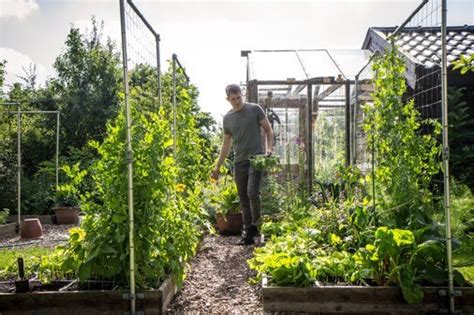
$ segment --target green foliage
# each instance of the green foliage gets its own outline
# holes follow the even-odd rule
[[[7,220],[9,213],[9,209],[5,208],[4,207],[1,211],[0,209],[0,224],[5,224]]]
[[[451,216],[451,227],[453,236],[461,240],[462,240],[474,233],[474,196],[468,187],[457,182],[453,179],[450,183],[451,192],[450,196]]]
[[[137,86],[131,90],[130,104],[132,117],[132,140],[134,168],[135,250],[137,285],[141,287],[155,287],[170,274],[174,275],[179,284],[183,280],[184,263],[194,255],[203,227],[207,226],[206,215],[202,202],[202,182],[207,181],[210,164],[204,156],[209,149],[204,148],[205,141],[199,137],[193,114],[197,94],[195,87],[179,85],[179,105],[177,112],[180,123],[177,129],[176,157],[173,152],[172,120],[171,107],[167,97],[163,99],[162,106],[156,111],[158,101],[145,83],[145,87]],[[94,190],[81,195],[81,209],[87,213],[82,225],[83,232],[77,231],[73,234],[67,251],[71,253],[67,265],[75,268],[80,279],[99,278],[112,278],[125,286],[128,281],[129,244],[127,194],[127,168],[125,156],[125,117],[121,111],[116,120],[107,125],[108,135],[101,144],[93,140],[90,145],[97,150],[99,157],[90,168]],[[163,80],[163,96],[170,95],[171,81]],[[169,74],[165,74],[163,78],[169,78]]]
[[[344,109],[339,109],[319,111],[316,122],[314,139],[315,143],[314,148],[314,156],[318,163],[316,163],[314,171],[316,181],[327,183],[336,181],[336,172],[338,165],[344,163],[345,157],[344,145],[345,139],[344,133],[345,127]]]
[[[240,213],[241,211],[239,198],[238,194],[237,187],[233,179],[230,175],[225,175],[220,178],[219,183],[215,183],[213,186],[214,193],[213,194],[213,200],[212,202],[216,210],[216,213],[226,214],[229,213]]]
[[[377,58],[374,65],[375,83],[374,104],[365,106],[366,121],[364,127],[368,137],[369,148],[374,148],[376,159],[375,177],[376,191],[375,208],[371,192],[373,180],[370,174],[364,177],[356,168],[339,167],[330,181],[320,181],[310,199],[312,206],[305,205],[306,196],[292,192],[285,200],[285,209],[279,216],[263,223],[261,231],[269,237],[264,247],[255,249],[254,256],[249,262],[250,267],[258,272],[255,280],[259,280],[265,275],[269,276],[270,285],[310,286],[321,281],[336,283],[372,285],[397,285],[401,287],[405,300],[410,303],[419,303],[423,297],[421,285],[447,285],[447,263],[445,244],[436,221],[442,219],[439,215],[435,216],[436,199],[432,192],[434,184],[431,178],[440,172],[440,146],[437,141],[441,128],[437,121],[421,121],[412,101],[404,103],[402,98],[406,90],[404,74],[404,63],[393,48]],[[473,199],[468,187],[452,183],[452,193],[453,225],[460,247],[454,251],[456,268],[469,277],[472,273],[472,221]],[[421,134],[422,125],[429,125],[433,134]],[[455,283],[464,284],[463,276],[455,271]]]
[[[414,233],[408,230],[392,229],[385,227],[379,227],[375,233],[375,239],[373,244],[368,244],[354,255],[354,259],[359,269],[357,276],[361,273],[365,276],[371,277],[379,285],[390,285],[397,284],[401,286],[406,301],[410,303],[419,303],[423,297],[423,293],[420,286],[417,282],[426,281],[437,284],[442,284],[447,276],[445,271],[446,265],[444,244],[436,241],[427,241],[417,245],[415,239]]]
[[[454,70],[460,69],[460,74],[465,74],[469,72],[474,72],[474,53],[470,55],[461,55],[459,59],[452,62],[453,67],[453,71]]]
[[[271,171],[271,170],[276,168],[279,164],[279,157],[274,155],[269,156],[264,154],[262,155],[255,155],[250,157],[250,160],[251,166],[257,170],[262,171]]]
[[[278,183],[274,175],[270,174],[267,174],[263,176],[261,183],[261,210],[263,215],[273,215],[281,212],[284,206],[284,186]]]
[[[375,90],[373,94],[373,104],[364,106],[366,117],[364,121],[364,129],[366,133],[369,147],[374,149],[376,162],[375,171],[375,179],[367,176],[367,183],[369,188],[373,179],[376,184],[376,203],[380,221],[385,225],[402,228],[409,227],[417,229],[430,222],[434,210],[433,195],[430,189],[432,177],[440,171],[441,164],[440,159],[441,147],[436,138],[441,132],[441,126],[439,122],[431,120],[420,121],[420,114],[414,107],[414,100],[403,103],[402,98],[406,90],[404,61],[398,54],[395,47],[390,47],[383,56],[376,58],[373,65]],[[420,134],[422,125],[431,126],[432,134]]]
[[[460,88],[449,87],[448,92],[449,115],[448,113],[449,131],[450,159],[450,174],[470,187],[472,191],[474,188],[474,168],[471,166],[474,165],[474,118],[467,102],[468,98],[466,89]]]
[[[24,260],[25,276],[29,277],[33,276],[35,272],[39,273],[42,279],[42,271],[37,268],[39,263],[44,259],[48,259],[46,258],[53,253],[53,249],[49,248],[39,247],[28,247],[30,248],[10,249],[0,249],[0,279],[6,280],[7,279],[16,279],[18,275],[17,259],[22,256]]]
[[[56,205],[61,206],[76,206],[79,204],[80,194],[80,186],[83,182],[87,172],[86,170],[81,170],[78,162],[71,167],[68,165],[63,166],[62,169],[69,179],[68,181],[62,184],[57,187],[56,200]]]
[[[54,65],[58,77],[50,82],[51,88],[59,99],[57,103],[57,109],[61,111],[61,119],[62,147],[64,154],[69,145],[80,149],[91,139],[100,141],[105,135],[105,128],[107,121],[115,117],[119,108],[118,92],[120,88],[120,62],[119,55],[116,51],[114,44],[109,38],[104,45],[101,38],[103,25],[99,25],[93,17],[91,34],[81,34],[78,28],[71,27],[65,43],[66,47],[61,55],[56,58]]]

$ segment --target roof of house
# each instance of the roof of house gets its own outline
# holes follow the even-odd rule
[[[396,43],[401,51],[412,61],[416,64],[424,65],[427,69],[440,64],[441,56],[441,35],[439,27],[408,27],[403,29],[397,37]],[[447,58],[449,63],[457,59],[464,54],[469,55],[474,54],[474,25],[466,25],[462,26],[447,26]],[[382,51],[388,44],[387,38],[395,31],[396,27],[371,27],[368,31],[361,49],[367,49],[373,52],[378,51]]]

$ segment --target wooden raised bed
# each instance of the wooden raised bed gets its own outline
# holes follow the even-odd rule
[[[17,235],[16,234],[16,224],[18,223],[6,223],[8,224],[4,224],[0,225],[0,237],[11,236]]]
[[[34,218],[38,218],[42,224],[52,224],[53,222],[52,215],[21,215],[21,220],[25,219]],[[18,218],[17,215],[9,215],[7,221],[8,222],[17,222]]]
[[[67,314],[69,315],[82,314],[92,315],[97,314],[123,314],[130,311],[130,302],[128,298],[128,292],[117,290],[100,290],[98,291],[40,291],[29,293],[0,293],[0,310],[2,310],[2,314],[46,314],[50,315],[61,314]],[[147,314],[163,314],[178,290],[174,281],[169,277],[162,284],[158,290],[151,290],[137,293],[136,311]]]
[[[263,308],[265,312],[287,312],[310,313],[341,314],[420,314],[433,313],[438,314],[448,313],[448,300],[445,293],[448,288],[436,287],[423,287],[424,295],[422,303],[416,304],[409,304],[405,302],[401,289],[397,287],[372,287],[350,286],[327,286],[303,288],[295,287],[276,287],[268,286],[267,277],[262,281]],[[462,310],[462,314],[474,314],[474,287],[464,287],[454,289],[462,295],[455,297],[456,310]]]

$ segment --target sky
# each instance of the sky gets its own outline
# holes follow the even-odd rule
[[[239,83],[245,81],[245,59],[240,56],[241,50],[278,49],[360,49],[369,26],[399,26],[422,0],[345,0],[281,1],[259,0],[255,1],[225,0],[204,1],[192,0],[133,0],[161,38],[161,59],[163,66],[174,52],[187,71],[191,80],[200,90],[199,104],[204,111],[211,112],[219,122],[230,107],[225,98],[224,87],[230,83]],[[7,59],[7,85],[18,80],[18,75],[24,75],[23,69],[35,64],[39,83],[55,75],[52,65],[56,57],[63,51],[65,39],[72,24],[84,31],[91,26],[91,16],[95,16],[98,21],[104,21],[104,34],[117,42],[117,47],[121,47],[120,30],[119,0],[0,0],[0,59]],[[474,0],[448,0],[448,25],[474,24]],[[130,27],[128,35],[132,42],[131,57],[138,58],[137,51],[147,60],[153,59],[153,54],[143,53],[151,42],[144,29]]]

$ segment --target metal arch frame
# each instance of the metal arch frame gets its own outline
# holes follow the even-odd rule
[[[159,32],[158,34],[133,2],[132,0],[126,0],[127,3],[138,16],[155,38],[156,47],[157,61],[157,70],[158,88],[159,104],[162,105],[162,92],[161,71],[160,47],[160,43],[161,39]],[[125,20],[125,15],[124,18]]]
[[[190,80],[184,68],[180,62],[176,54],[174,52],[172,55],[172,100],[173,122],[173,150],[174,156],[176,159],[177,133],[176,135],[177,127],[177,113],[176,109],[177,105],[176,100],[176,85],[177,77],[176,79],[177,70],[177,66],[182,72],[185,77],[186,81],[186,84],[189,85]]]
[[[18,230],[21,230],[21,167],[22,169],[21,162],[21,115],[26,114],[56,114],[57,119],[56,126],[56,147],[55,176],[56,192],[59,184],[59,137],[60,115],[60,111],[47,111],[33,110],[21,111],[20,103],[14,102],[16,103],[6,103],[9,105],[18,105],[18,111],[8,111],[7,113],[17,115],[17,218]]]

